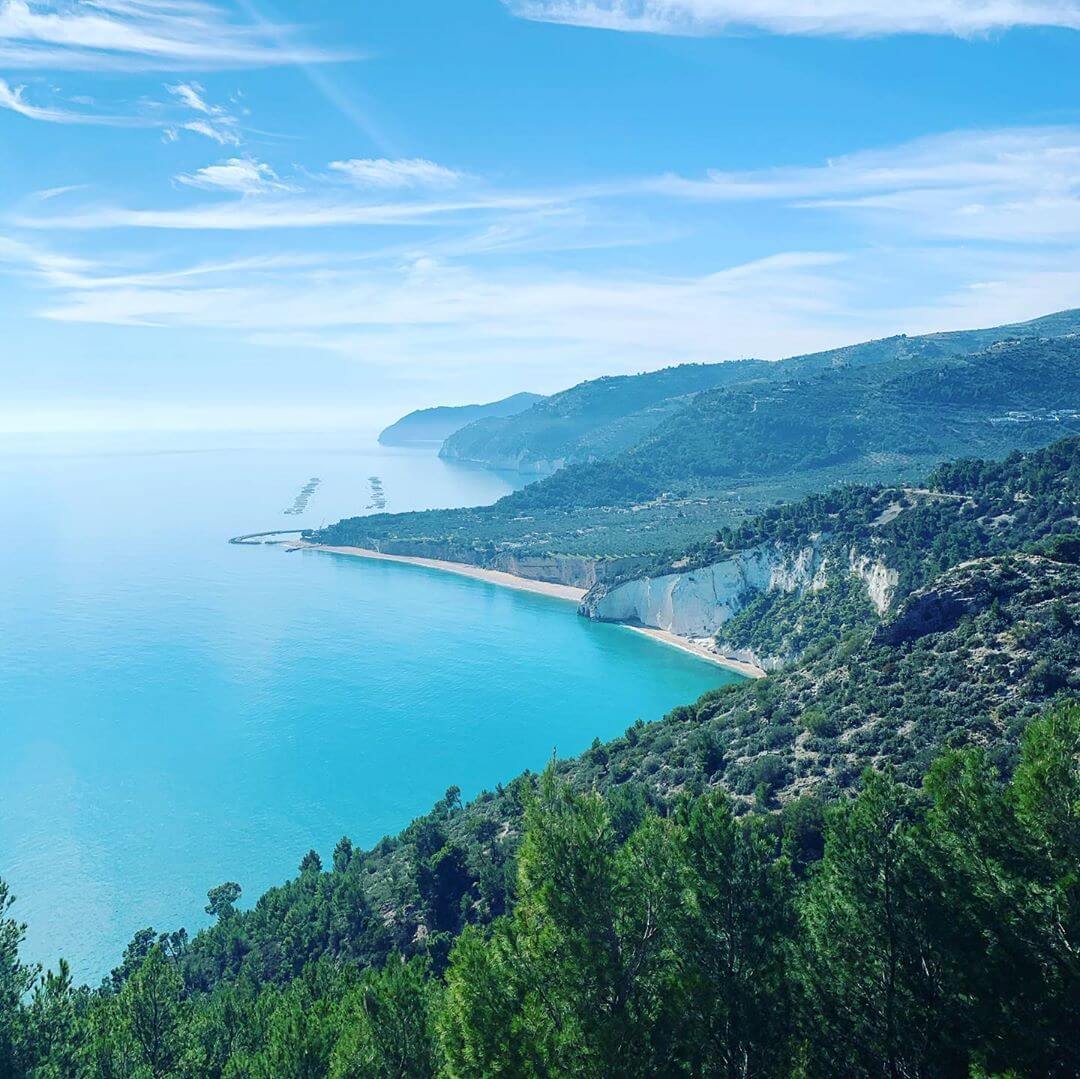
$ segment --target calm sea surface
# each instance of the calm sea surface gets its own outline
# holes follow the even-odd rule
[[[279,548],[229,546],[228,536],[247,531],[317,525],[359,512],[372,501],[370,477],[380,478],[389,511],[485,503],[511,490],[511,478],[440,462],[432,451],[382,449],[354,436],[206,436],[0,441],[0,870],[18,898],[16,914],[30,925],[25,955],[49,964],[66,955],[79,979],[95,981],[114,965],[135,929],[200,928],[206,890],[224,880],[239,880],[250,903],[267,887],[292,875],[309,846],[327,856],[342,833],[366,846],[427,810],[452,782],[468,797],[522,771],[619,733],[639,717],[650,720],[735,676],[618,627],[587,623],[566,603],[417,568]],[[311,476],[322,481],[301,517],[282,515]]]

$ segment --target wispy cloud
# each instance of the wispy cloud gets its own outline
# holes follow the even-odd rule
[[[219,120],[215,121],[197,119],[185,122],[179,125],[180,129],[201,135],[221,145],[238,146],[243,142],[234,124],[226,123]]]
[[[223,191],[244,195],[251,195],[294,190],[291,186],[283,182],[269,165],[249,158],[231,158],[224,162],[199,169],[194,173],[177,175],[176,180],[183,185],[204,190]]]
[[[239,118],[223,106],[211,103],[207,100],[203,86],[197,82],[183,82],[165,87],[169,94],[183,107],[196,113],[197,117],[181,123],[168,125],[165,136],[172,141],[178,130],[184,130],[204,136],[221,145],[238,146],[242,144]]]
[[[359,159],[331,162],[328,174],[311,174],[303,192],[251,158],[239,156],[179,178],[182,184],[204,190],[268,196],[257,200],[214,202],[178,207],[83,206],[51,214],[29,209],[15,222],[26,228],[69,230],[121,228],[228,231],[468,223],[483,220],[492,237],[514,234],[521,214],[560,215],[586,220],[604,246],[617,241],[618,226],[641,235],[642,209],[673,219],[655,200],[690,200],[720,205],[776,202],[794,211],[843,214],[878,233],[877,242],[896,242],[900,235],[1010,243],[1062,244],[1080,239],[1080,127],[1048,127],[950,133],[921,139],[898,146],[858,152],[813,165],[739,172],[712,171],[700,178],[666,175],[571,188],[533,191],[493,190],[475,182],[449,196],[446,186],[464,187],[465,174],[422,159]],[[232,143],[232,117],[198,99],[210,112],[179,126],[197,130],[204,122],[227,121],[223,135],[212,128],[200,132],[224,144]],[[348,177],[348,185],[331,182],[337,176]]]
[[[90,261],[73,256],[55,253],[39,243],[31,243],[0,234],[0,264],[20,269],[28,268],[50,284],[66,287],[81,280],[83,275],[94,271],[96,265]]]
[[[1073,239],[1080,235],[1080,127],[1054,127],[954,133],[921,139],[896,147],[850,154],[817,166],[740,172],[711,171],[704,179],[688,179],[671,175],[647,182],[644,187],[659,194],[721,202],[776,201],[799,207],[858,212],[896,221],[906,230],[943,236],[1007,241]]]
[[[75,261],[70,265],[45,261],[25,245],[19,249],[47,285],[64,297],[44,310],[45,317],[61,321],[173,327],[203,327],[255,335],[283,332],[306,336],[310,345],[337,351],[385,349],[388,333],[398,339],[391,354],[432,344],[456,352],[470,343],[482,359],[512,340],[516,350],[541,352],[557,347],[641,356],[700,357],[715,353],[719,328],[727,324],[725,347],[736,349],[748,341],[733,328],[769,323],[775,347],[797,337],[793,326],[811,312],[828,310],[835,301],[837,285],[828,272],[843,260],[834,253],[800,252],[771,257],[696,278],[639,278],[615,275],[588,278],[568,273],[486,273],[425,255],[354,265],[316,258],[295,262],[260,259],[151,273],[115,274]],[[746,321],[750,311],[769,307],[769,319]]]
[[[212,202],[194,206],[145,208],[98,206],[19,218],[19,225],[43,229],[137,228],[228,231],[459,223],[485,219],[494,236],[514,231],[516,217],[525,213],[578,216],[595,231],[607,228],[604,244],[616,239],[610,222],[640,234],[643,205],[662,220],[673,218],[662,202],[692,200],[721,206],[771,202],[802,212],[843,214],[877,234],[877,242],[896,242],[901,235],[1011,243],[1061,244],[1080,239],[1080,126],[949,133],[887,148],[857,152],[815,165],[740,172],[711,171],[700,179],[669,175],[572,188],[534,191],[490,190],[475,182],[451,196],[444,190],[452,183],[463,188],[466,175],[422,159],[336,161],[303,192],[239,156],[181,181],[189,186],[244,194],[257,190],[270,197],[244,202]],[[188,127],[218,119],[199,115]],[[348,186],[329,182],[336,176],[348,176]]]
[[[12,111],[32,120],[68,125],[84,125],[134,127],[156,126],[153,122],[135,117],[112,116],[72,110],[61,107],[38,105],[32,103],[26,99],[26,86],[11,86],[6,80],[0,78],[0,108]]]
[[[88,70],[107,68],[131,70],[215,69],[318,62],[342,57],[291,42],[295,37],[292,27],[237,23],[225,9],[207,0],[0,0],[0,62],[9,68]]]
[[[91,230],[115,228],[136,228],[189,231],[196,230],[245,232],[254,230],[314,228],[352,226],[408,226],[441,218],[466,220],[480,213],[495,211],[531,211],[555,206],[558,200],[550,195],[495,195],[456,200],[359,203],[310,196],[268,199],[249,202],[218,202],[183,208],[157,209],[134,209],[115,207],[96,207],[51,217],[21,217],[17,222],[21,227],[51,230]]]
[[[168,92],[189,108],[195,111],[210,115],[220,115],[225,111],[219,106],[212,106],[205,100],[203,87],[197,83],[181,83],[167,86]]]
[[[450,187],[460,182],[464,178],[460,172],[424,159],[379,159],[354,159],[331,162],[330,168],[357,186],[384,189],[432,187]]]
[[[11,111],[31,120],[56,124],[161,129],[167,141],[177,141],[179,131],[188,131],[210,139],[220,145],[239,146],[242,142],[240,119],[223,106],[209,104],[202,95],[202,89],[197,83],[166,87],[180,108],[196,112],[195,119],[183,119],[179,113],[170,119],[159,110],[151,114],[144,100],[142,108],[129,115],[111,114],[87,111],[94,101],[72,98],[70,103],[84,106],[74,110],[67,104],[39,104],[28,99],[26,85],[12,85],[0,77],[0,108]]]
[[[901,4],[875,0],[656,0],[502,0],[514,14],[527,19],[610,30],[675,35],[696,35],[757,32],[787,35],[834,35],[854,37],[906,34],[973,36],[1020,27],[1051,27],[1080,30],[1080,3],[1075,0],[913,0]]]
[[[9,261],[25,260],[55,296],[38,314],[55,321],[216,331],[267,347],[330,351],[370,364],[426,372],[458,365],[474,370],[503,363],[508,352],[523,372],[573,363],[581,375],[747,355],[777,357],[900,331],[916,332],[1002,322],[1076,304],[1080,291],[1075,248],[1051,259],[978,255],[929,249],[887,253],[787,252],[695,276],[666,276],[610,272],[586,275],[549,269],[469,266],[425,255],[349,262],[316,254],[290,258],[261,257],[150,272],[117,273],[21,245],[8,252]],[[911,300],[910,281],[939,276],[944,260],[951,270],[941,286]],[[882,287],[891,302],[881,304]]]

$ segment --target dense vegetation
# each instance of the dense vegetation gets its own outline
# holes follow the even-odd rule
[[[1007,782],[980,750],[952,751],[937,759],[918,791],[899,783],[887,770],[869,773],[857,798],[827,808],[804,798],[777,815],[738,817],[723,793],[684,798],[665,816],[573,790],[549,772],[525,797],[525,832],[514,871],[514,907],[487,927],[462,932],[444,964],[393,955],[377,970],[323,957],[283,985],[246,977],[201,993],[184,984],[185,941],[164,940],[132,955],[98,993],[74,989],[64,968],[43,978],[16,958],[21,929],[8,915],[9,897],[0,889],[0,1073],[9,1076],[133,1077],[634,1076],[1073,1076],[1080,1070],[1080,884],[1080,706],[1066,703],[1028,727],[1019,764]],[[210,894],[220,926],[235,920],[232,889]],[[326,875],[309,863],[302,871],[313,879]]]
[[[512,416],[525,411],[544,399],[541,395],[522,392],[492,403],[458,406],[441,406],[416,410],[403,417],[382,431],[379,436],[379,442],[385,445],[405,445],[417,442],[441,442],[468,424],[490,417],[501,417]]]
[[[447,439],[442,456],[529,471],[547,471],[565,462],[609,456],[632,446],[668,416],[682,408],[694,393],[769,373],[770,365],[761,361],[738,361],[724,364],[689,364],[634,376],[605,377],[583,383],[549,397],[529,411],[510,418],[479,420]]]
[[[848,376],[868,366],[908,373],[980,351],[1003,341],[1063,336],[1075,332],[1080,324],[1079,313],[1072,310],[1018,325],[909,338],[903,335],[772,363],[750,360],[708,365],[686,365],[657,372],[587,381],[549,398],[541,407],[511,419],[481,422],[449,439],[445,455],[501,467],[523,467],[530,471],[543,464],[578,463],[612,457],[639,442],[664,420],[689,404],[692,395],[725,387],[744,386],[767,392],[768,382],[788,383],[842,370]]]

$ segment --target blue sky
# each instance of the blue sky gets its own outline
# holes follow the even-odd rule
[[[772,358],[886,334],[999,323],[1080,304],[1080,0],[912,0],[897,11],[876,0],[314,0],[301,4],[258,0],[0,0],[0,312],[5,330],[0,430],[118,427],[374,427],[412,406],[486,399],[523,389],[551,391],[591,376],[751,355]]]

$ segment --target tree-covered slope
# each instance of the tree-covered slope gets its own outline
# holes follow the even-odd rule
[[[522,392],[492,403],[457,406],[441,406],[416,410],[409,413],[382,431],[377,440],[384,445],[405,445],[413,443],[439,443],[470,423],[490,417],[509,417],[525,411],[544,399],[541,395]]]
[[[902,335],[771,363],[749,360],[711,365],[689,365],[652,373],[588,381],[552,397],[526,415],[474,423],[448,440],[444,455],[497,467],[519,467],[526,471],[546,472],[566,464],[606,459],[632,447],[689,403],[687,396],[724,387],[742,386],[747,389],[765,383],[811,379],[830,372],[852,375],[862,369],[889,366],[896,372],[913,371],[985,349],[1000,342],[1064,335],[1080,331],[1080,311],[1067,311],[1025,323],[988,329],[913,336]],[[699,450],[693,454],[695,461],[704,459]]]
[[[790,803],[782,813],[739,816],[720,792],[685,796],[676,811],[660,815],[611,795],[575,790],[550,772],[525,795],[524,836],[513,869],[515,908],[485,927],[467,926],[443,962],[392,955],[375,969],[324,956],[284,984],[251,976],[199,991],[184,979],[187,943],[178,937],[134,943],[107,985],[95,993],[73,987],[65,967],[45,975],[18,959],[23,929],[10,915],[11,897],[0,881],[0,1069],[6,1079],[115,1079],[119,1077],[348,1079],[366,1077],[753,1075],[768,1079],[899,1076],[1072,1077],[1080,1067],[1076,996],[1080,988],[1080,907],[1075,870],[1080,853],[1080,706],[1064,702],[1031,724],[1011,776],[976,748],[940,754],[916,791],[886,772],[868,773],[858,797],[827,806],[809,797]],[[214,894],[219,928],[239,918],[229,899]],[[308,863],[301,874],[310,892],[327,873]],[[356,873],[351,863],[334,867],[332,877]]]
[[[969,356],[940,358],[917,355],[856,368],[839,368],[806,378],[750,383],[702,393],[626,453],[595,465],[570,467],[549,479],[508,496],[507,507],[523,509],[601,499],[658,497],[668,492],[687,493],[761,477],[811,473],[827,467],[847,467],[857,475],[887,477],[890,471],[917,463],[925,467],[956,456],[992,456],[1044,444],[1061,435],[1080,432],[1080,336],[1005,342]]]
[[[228,881],[208,892],[213,925],[197,934],[141,932],[100,992],[74,988],[64,968],[46,977],[18,962],[20,931],[0,883],[0,1074],[16,1077],[279,1077],[706,1074],[721,1060],[757,1076],[1074,1075],[1080,1062],[1075,1023],[1080,915],[1076,886],[1080,799],[1080,627],[1080,546],[1072,532],[1080,473],[1076,439],[1001,462],[963,460],[945,467],[899,511],[880,488],[824,494],[714,537],[716,550],[803,536],[808,526],[871,544],[892,524],[884,544],[906,568],[904,598],[873,621],[844,621],[842,608],[828,608],[801,660],[761,680],[726,687],[573,759],[553,761],[545,778],[526,773],[464,805],[454,785],[431,812],[365,851],[343,838],[325,863],[311,850],[295,878],[239,910],[240,887]]]
[[[1003,772],[978,745],[938,754],[918,790],[899,782],[888,769],[865,773],[858,797],[829,804],[803,796],[778,813],[743,815],[721,791],[686,791],[668,812],[658,812],[642,799],[577,789],[551,770],[522,793],[523,837],[508,868],[514,906],[485,925],[466,925],[446,955],[391,956],[373,968],[326,953],[282,983],[251,973],[201,989],[185,977],[191,947],[182,935],[142,935],[98,992],[74,988],[64,965],[44,976],[18,959],[23,929],[10,915],[11,897],[0,884],[0,1073],[13,1079],[54,1076],[76,1079],[304,1076],[308,1079],[360,1077],[754,1075],[769,1079],[880,1075],[1070,1077],[1080,1065],[1075,1009],[1080,983],[1080,906],[1075,871],[1080,852],[1080,707],[1064,700],[1027,728],[1013,766]],[[328,874],[309,855],[298,882],[306,896],[335,895],[322,881],[363,875],[363,859],[343,857]],[[210,893],[220,935],[237,942],[234,885]],[[289,952],[305,925],[299,917],[277,929],[277,948]],[[347,926],[350,911],[343,902],[327,920]],[[441,822],[467,814],[448,803]],[[434,859],[434,873],[453,854],[445,848]],[[457,881],[444,871],[440,877],[451,896]]]
[[[607,377],[585,382],[549,397],[527,413],[507,418],[478,420],[446,440],[441,456],[502,468],[515,468],[529,472],[549,472],[571,461],[606,457],[632,446],[667,417],[681,408],[690,397],[705,390],[769,373],[769,365],[759,361],[738,361],[711,365],[685,365],[639,375]]]

